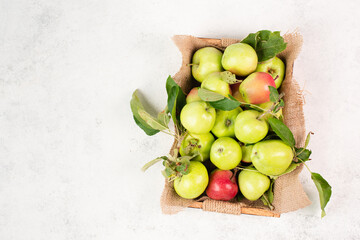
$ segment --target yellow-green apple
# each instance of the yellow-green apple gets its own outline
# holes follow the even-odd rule
[[[238,179],[239,188],[244,197],[251,201],[254,201],[258,199],[269,189],[270,185],[270,179],[265,175],[259,172],[254,168],[252,167],[248,167],[240,172]]]
[[[212,146],[210,152],[210,159],[213,164],[218,168],[222,170],[229,170],[234,168],[240,163],[242,156],[242,152],[239,143],[232,138],[228,137],[223,137],[216,139]]]
[[[197,101],[201,101],[201,99],[198,94],[198,89],[201,87],[194,87],[188,94],[186,98],[186,103],[194,102]]]
[[[213,72],[219,72],[223,70],[221,63],[222,56],[222,52],[219,50],[213,47],[205,47],[196,51],[193,56],[192,61],[192,74],[195,79],[200,82],[204,80],[207,75]]]
[[[217,137],[235,137],[235,133],[234,124],[237,115],[243,110],[239,107],[229,111],[217,110],[216,111],[216,118],[214,126],[211,131]]]
[[[277,87],[275,85],[275,84],[274,80],[270,74],[262,72],[257,72],[250,74],[240,85],[239,90],[241,94],[243,99],[248,103],[255,104],[259,104],[270,101],[270,97],[269,99],[270,93],[269,86]]]
[[[261,140],[265,137],[268,132],[268,123],[263,119],[258,119],[258,118],[261,114],[260,112],[253,110],[246,110],[244,111],[239,113],[235,121],[235,135],[238,140],[244,143],[248,144],[255,143]]]
[[[231,90],[229,85],[227,82],[223,81],[221,76],[220,72],[213,72],[215,73],[211,73],[205,77],[204,81],[202,82],[201,87],[202,88],[216,92],[226,97],[228,97],[229,94],[231,94]]]
[[[252,150],[251,157],[252,162],[256,169],[260,172],[266,175],[272,176],[273,175],[279,175],[285,172],[290,165],[292,161],[294,156],[293,151],[290,146],[286,144],[281,140],[266,140],[255,144]]]
[[[229,71],[239,76],[244,76],[248,75],[256,70],[258,59],[257,55],[254,49],[250,45],[243,43],[236,43],[229,46],[225,50],[221,62],[224,69]]]
[[[211,199],[218,200],[222,200],[226,201],[230,200],[234,198],[238,192],[238,187],[236,181],[236,176],[232,171],[228,170],[224,170],[216,169],[210,175],[209,183],[207,188],[206,191],[207,197],[208,195]]]
[[[274,103],[270,101],[269,102],[265,102],[265,103],[258,104],[258,106],[266,111],[270,109]],[[282,109],[281,109],[276,113],[275,114],[275,115],[277,118],[281,120],[283,117],[282,113]],[[268,114],[265,114],[262,118],[266,120],[271,117],[273,117],[270,113],[266,113]]]
[[[185,137],[182,141],[179,151],[182,157],[183,156],[191,156],[195,154],[198,154],[193,160],[201,161],[202,162],[208,159],[209,159],[211,146],[215,140],[214,136],[210,133],[200,134],[196,134],[190,133],[188,132]]]
[[[242,162],[247,163],[251,163],[251,154],[253,146],[254,145],[243,145],[242,147],[241,145],[242,153]]]
[[[175,179],[174,182],[174,188],[176,192],[180,197],[188,199],[193,199],[201,195],[205,190],[208,184],[209,180],[208,173],[206,168],[201,162],[195,161],[190,161],[189,169],[189,173],[180,177]]]
[[[214,125],[216,117],[216,110],[207,103],[203,101],[199,101],[195,102],[192,102],[185,105],[181,111],[180,116],[180,120],[183,126],[190,132],[196,134],[202,134],[210,132]]]
[[[274,57],[274,58],[267,60],[268,61],[258,63],[256,70],[256,72],[265,72],[270,74],[275,80],[276,88],[279,88],[284,78],[285,72],[285,65],[282,60],[277,57]]]

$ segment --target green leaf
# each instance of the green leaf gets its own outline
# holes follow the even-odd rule
[[[168,129],[168,127],[161,124],[159,121],[144,110],[141,109],[138,111],[140,116],[148,125],[154,129],[162,131]]]
[[[150,161],[144,165],[141,169],[143,171],[145,171],[150,167],[160,161],[166,160],[169,159],[165,156],[161,156],[161,157],[155,159],[151,161]]]
[[[162,172],[162,173],[165,178],[169,178],[175,175],[176,174],[175,171],[170,168],[166,167],[168,168],[165,168]]]
[[[308,161],[310,156],[312,152],[312,151],[307,149],[301,148],[295,148],[296,152],[296,154],[297,158],[301,159],[303,162]]]
[[[301,163],[293,163],[295,162],[291,163],[289,167],[287,168],[285,172],[280,175],[284,175],[289,173],[295,170]]]
[[[279,94],[276,88],[272,86],[268,86],[268,87],[270,91],[270,101],[274,103],[277,102],[279,98]]]
[[[227,98],[220,94],[206,89],[200,88],[198,92],[199,97],[204,101],[208,102],[210,105],[216,109],[224,110],[225,111],[229,111],[235,109],[235,108],[240,106],[240,102],[233,98],[231,99]],[[230,94],[229,97],[231,96]]]
[[[331,187],[328,183],[320,174],[312,172],[311,175],[311,177],[319,193],[320,203],[320,204],[322,211],[321,217],[323,217],[326,215],[325,210],[325,208],[327,204],[330,199],[332,192]]]
[[[250,108],[256,110],[260,112],[265,112],[263,111],[265,110],[260,107],[254,104],[247,103],[245,102],[241,102],[236,99],[231,95],[230,94],[228,95],[229,99],[230,99],[234,101],[236,101],[240,103],[241,107],[248,108]]]
[[[313,132],[309,132],[307,135],[305,142],[305,144],[304,148],[307,148],[308,145],[310,140],[310,136],[314,133]]]
[[[270,184],[269,190],[267,192],[268,199],[271,205],[272,202],[273,204],[274,197],[273,186],[275,181],[273,179]]]
[[[280,108],[281,107],[284,107],[285,105],[284,101],[283,100],[282,98],[279,103]]]
[[[261,62],[268,60],[274,57],[281,52],[286,48],[287,43],[285,43],[283,37],[280,36],[280,32],[278,31],[272,32],[268,30],[261,30],[263,31],[259,31],[256,33],[252,33],[250,34],[244,39],[240,42],[248,44],[254,48],[256,52],[258,57],[258,61]]]
[[[145,110],[138,96],[138,90],[135,90],[132,96],[132,98],[130,102],[130,106],[132,111],[134,120],[137,125],[148,135],[151,136],[159,132],[159,130],[153,128],[149,125],[141,118],[139,114],[139,110]]]
[[[209,102],[210,105],[216,109],[227,111],[233,110],[234,109],[240,106],[240,102],[236,101],[226,98],[217,101]]]
[[[264,140],[279,139],[279,137],[276,133],[272,132],[268,132],[270,133],[262,140]]]
[[[149,136],[155,135],[155,134],[159,132],[159,130],[154,129],[150,127],[146,127],[148,126],[145,124],[144,124],[138,120],[135,116],[134,114],[133,116],[134,120],[137,125]]]
[[[270,118],[267,120],[273,130],[285,143],[291,147],[294,147],[295,145],[295,140],[293,135],[289,128],[281,121],[275,118]]]
[[[268,206],[270,210],[273,210],[274,208],[270,201],[269,200],[267,194],[267,192],[263,194],[260,199],[263,203],[264,205]]]
[[[198,90],[198,94],[200,98],[204,101],[208,102],[212,102],[221,100],[225,98],[224,96],[220,94],[203,88],[199,88]]]
[[[189,172],[189,167],[188,169],[189,164],[185,163],[183,163],[181,164],[176,167],[176,171],[180,173],[182,175],[187,175]]]
[[[220,73],[220,75],[221,79],[229,84],[234,84],[242,81],[237,79],[236,80],[236,75],[232,73],[229,71],[224,71]]]
[[[288,168],[283,173],[279,175],[270,175],[268,176],[272,179],[276,179],[281,176],[289,173],[295,170],[301,163],[299,162],[300,163],[296,162],[292,162]]]
[[[158,114],[157,118],[160,123],[165,126],[168,126],[170,120],[170,116],[168,114],[167,106],[163,111]]]
[[[166,83],[166,88],[168,96],[167,103],[167,108],[171,115],[174,124],[180,128],[180,123],[179,118],[180,112],[183,107],[186,103],[186,97],[179,85],[173,80],[171,76],[169,76]]]

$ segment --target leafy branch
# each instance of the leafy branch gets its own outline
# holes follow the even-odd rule
[[[147,163],[142,167],[142,171],[146,171],[148,168],[161,161],[162,161],[165,168],[162,172],[163,176],[168,179],[169,183],[170,182],[181,176],[186,175],[190,172],[189,171],[190,160],[198,155],[199,154],[195,154],[191,156],[183,156],[179,157],[178,154],[178,149],[174,149],[173,155],[168,154],[167,156],[163,156],[155,159]]]
[[[329,184],[320,174],[312,172],[305,162],[308,161],[311,154],[311,150],[306,149],[309,143],[312,132],[308,134],[303,148],[295,148],[295,140],[293,135],[289,128],[285,124],[279,120],[271,117],[268,121],[275,133],[287,144],[292,148],[294,153],[294,157],[297,161],[293,162],[288,169],[293,168],[292,170],[296,169],[296,167],[302,163],[304,164],[311,175],[311,179],[312,179],[317,189],[319,194],[320,204],[322,212],[321,217],[323,217],[326,215],[325,208],[330,199],[332,192],[331,187]],[[284,173],[284,174],[288,173],[288,170]]]
[[[255,33],[251,33],[240,42],[248,44],[254,48],[256,52],[258,57],[258,61],[261,62],[265,61],[274,57],[285,49],[287,45],[288,44],[284,42],[283,36],[282,38],[279,31],[272,32],[268,30],[262,30]]]
[[[166,88],[168,95],[167,105],[165,109],[159,113],[157,117],[152,116],[151,114],[146,111],[143,105],[140,100],[138,90],[135,90],[132,96],[130,103],[131,108],[135,122],[146,134],[150,136],[155,134],[159,132],[162,132],[171,136],[172,136],[179,141],[181,140],[184,129],[180,122],[179,118],[180,112],[182,108],[186,103],[186,98],[180,87],[176,84],[174,80],[169,76],[166,83]],[[172,132],[169,127],[170,118],[172,119],[175,125],[175,132]]]

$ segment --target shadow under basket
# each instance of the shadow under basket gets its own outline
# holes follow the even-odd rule
[[[298,177],[303,168],[303,163],[293,171],[276,179],[274,185],[274,200],[273,202],[274,210],[271,210],[259,200],[255,201],[242,200],[222,201],[213,200],[205,196],[202,196],[196,199],[184,199],[177,195],[173,187],[173,183],[169,183],[166,179],[163,192],[161,198],[161,207],[164,214],[174,214],[186,208],[198,208],[207,211],[238,215],[245,214],[273,217],[280,217],[280,214],[300,209],[312,204],[303,189]],[[292,78],[294,62],[301,49],[302,43],[302,36],[296,32],[284,34],[284,39],[287,44],[287,48],[277,56],[286,64],[286,71],[285,78],[279,90],[285,94],[284,98],[285,106],[283,110],[284,119],[284,123],[289,127],[293,134],[298,147],[301,147],[305,139],[305,123],[303,111],[303,96],[300,90],[298,83]],[[200,84],[192,78],[190,63],[195,51],[204,47],[211,46],[219,49],[223,51],[227,46],[242,41],[235,39],[212,39],[181,35],[176,35],[172,38],[182,54],[182,65],[180,69],[173,77],[173,78],[186,94],[194,87]],[[179,143],[175,140],[170,152],[179,147]]]

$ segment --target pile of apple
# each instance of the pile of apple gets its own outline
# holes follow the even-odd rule
[[[201,87],[195,87],[186,96],[179,85],[169,76],[166,82],[167,100],[166,108],[155,116],[146,111],[138,94],[138,90],[134,91],[130,103],[134,121],[149,137],[161,132],[173,136],[176,140],[177,145],[169,155],[159,157],[145,164],[142,169],[144,171],[157,162],[162,162],[164,169],[162,173],[169,182],[174,182],[174,189],[180,197],[188,199],[198,198],[204,194],[213,199],[226,201],[237,197],[239,201],[242,196],[251,201],[259,199],[271,209],[274,198],[273,187],[275,179],[294,170],[301,164],[305,165],[318,191],[322,213],[322,217],[326,215],[325,208],[332,194],[331,187],[319,173],[312,172],[305,162],[310,160],[311,150],[307,149],[311,132],[307,136],[304,144],[296,141],[290,129],[283,123],[282,109],[285,104],[277,89],[281,86],[285,73],[285,64],[276,56],[286,48],[287,44],[278,31],[261,30],[255,33],[251,33],[239,43],[228,46],[223,52],[213,47],[204,47],[194,53],[191,65],[192,75]],[[174,124],[174,129],[170,124],[170,118]]]
[[[269,176],[277,176],[283,174],[293,161],[294,155],[293,149],[280,139],[263,140],[269,133],[269,125],[267,120],[273,116],[269,113],[238,107],[229,111],[216,109],[199,96],[199,89],[206,89],[227,97],[231,95],[240,102],[256,105],[263,109],[268,110],[274,105],[270,100],[270,87],[279,88],[284,78],[285,66],[281,59],[274,57],[267,61],[259,63],[257,53],[250,45],[243,43],[237,43],[229,46],[223,52],[213,47],[204,47],[195,52],[192,59],[192,75],[202,86],[193,88],[186,97],[186,104],[182,109],[180,115],[180,121],[186,132],[179,150],[180,156],[195,156],[190,162],[188,174],[174,180],[174,189],[179,196],[188,199],[196,198],[205,192],[208,197],[217,200],[231,200],[237,195],[239,190],[246,199],[254,201],[260,198],[269,188],[271,182]],[[230,84],[225,79],[228,72],[236,75],[236,83]],[[208,170],[202,162],[209,161],[216,167],[208,177]],[[282,114],[281,110],[276,113],[277,118],[282,119]]]

